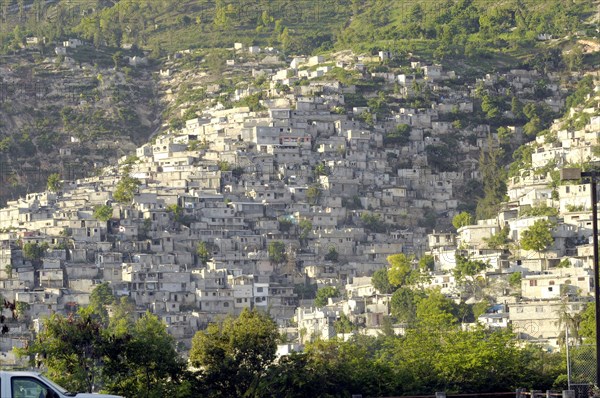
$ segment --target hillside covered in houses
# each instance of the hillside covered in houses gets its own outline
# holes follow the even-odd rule
[[[519,164],[510,169],[505,199],[494,201],[488,186],[501,170],[487,171],[505,148],[525,140],[530,123],[495,129],[484,123],[475,123],[474,101],[511,94],[518,104],[502,115],[517,120],[516,112],[556,114],[566,103],[561,76],[530,70],[511,70],[501,75],[489,75],[460,90],[455,72],[414,60],[400,66],[406,73],[368,72],[366,64],[384,65],[394,55],[384,52],[374,57],[358,57],[346,52],[329,59],[323,56],[297,57],[284,64],[263,49],[239,47],[227,70],[246,74],[249,84],[230,93],[225,107],[219,87],[201,88],[203,97],[220,99],[177,128],[166,126],[165,131],[95,177],[68,181],[48,181],[48,191],[25,195],[1,210],[3,296],[27,304],[26,318],[34,319],[88,305],[90,294],[100,283],[109,283],[114,294],[129,296],[141,314],[150,309],[166,322],[171,333],[188,345],[195,332],[225,314],[238,313],[245,308],[264,308],[297,343],[336,336],[341,316],[350,321],[346,329],[378,331],[387,319],[395,319],[401,329],[407,321],[391,293],[398,287],[437,288],[458,303],[501,305],[503,316],[469,313],[497,327],[511,324],[529,338],[556,347],[561,329],[553,323],[565,297],[572,297],[574,309],[581,308],[593,285],[591,269],[589,202],[588,186],[567,184],[556,180],[557,167],[592,164],[597,152],[593,75],[579,82],[581,99],[570,112],[517,151]],[[183,65],[193,54],[182,53],[159,74],[167,92],[177,78],[191,82]],[[544,224],[552,237],[543,247],[531,247],[522,242],[528,231]],[[7,350],[23,341],[30,332],[23,324],[22,334],[14,330],[5,342]],[[541,79],[548,81],[542,100],[526,100]],[[465,199],[468,188],[490,202],[486,208]],[[390,90],[369,93],[373,80],[377,80]],[[237,64],[252,51],[262,54],[256,61]],[[386,270],[383,282],[372,283],[372,276]],[[336,76],[347,73],[353,79],[343,84]],[[428,106],[410,107],[415,101],[427,102]],[[492,216],[473,221],[475,213]],[[534,322],[540,329],[526,330]]]
[[[418,394],[438,391],[467,392],[523,387],[566,388],[566,367],[560,352],[592,337],[594,282],[590,183],[561,180],[559,170],[568,166],[596,171],[600,153],[599,79],[595,63],[600,46],[586,23],[563,38],[565,22],[544,8],[533,13],[546,23],[514,13],[487,16],[511,18],[515,25],[494,29],[484,18],[462,32],[450,22],[438,31],[416,6],[397,16],[390,2],[379,2],[375,14],[365,12],[372,4],[353,1],[352,19],[332,45],[324,34],[312,35],[319,48],[305,48],[297,36],[267,12],[254,28],[254,40],[224,41],[218,30],[234,22],[235,9],[219,3],[193,20],[195,2],[179,20],[161,19],[121,38],[109,36],[102,21],[123,22],[112,7],[83,10],[69,40],[53,43],[47,58],[31,55],[36,38],[31,35],[3,50],[15,52],[22,65],[18,68],[0,66],[0,75],[9,88],[25,74],[44,74],[44,93],[30,93],[38,113],[26,123],[18,115],[24,101],[14,91],[6,93],[0,111],[10,115],[3,128],[13,133],[0,141],[0,155],[16,170],[31,153],[58,150],[58,156],[44,159],[45,174],[61,163],[45,180],[46,190],[29,190],[0,208],[0,292],[3,302],[0,348],[2,366],[23,367],[33,363],[72,389],[104,390],[129,396],[137,388],[107,374],[125,374],[103,350],[95,363],[99,382],[49,360],[48,332],[81,320],[108,330],[111,345],[127,344],[135,322],[156,319],[149,327],[167,331],[177,358],[158,378],[156,394],[172,394],[168,383],[191,364],[204,386],[179,384],[180,396],[267,395],[292,383],[306,396],[362,392],[367,395]],[[236,372],[210,363],[210,353],[226,364],[223,339],[213,352],[210,339],[245,328],[260,336],[272,327],[261,363],[234,383],[227,378]],[[175,21],[185,43],[200,31],[222,48],[172,48],[162,26]],[[446,19],[474,23],[477,5],[465,0],[452,5]],[[399,29],[411,45],[400,45],[381,27],[407,17],[413,26]],[[64,75],[68,73],[78,97],[65,106]],[[44,141],[44,129],[61,131],[51,143]],[[366,25],[382,39],[367,45]],[[41,121],[45,110],[60,110],[51,120]],[[578,383],[590,383],[589,374],[575,374]],[[322,391],[311,391],[302,378],[322,387]],[[174,9],[162,3],[155,9],[168,14]],[[477,52],[470,39],[484,42]],[[29,150],[18,142],[29,137]],[[382,22],[387,9],[393,21]]]

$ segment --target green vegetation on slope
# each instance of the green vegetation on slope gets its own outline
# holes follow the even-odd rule
[[[513,55],[536,54],[538,34],[546,34],[561,37],[574,32],[594,29],[583,22],[594,13],[593,1],[564,2],[560,1],[508,0],[496,2],[468,0],[432,2],[421,0],[406,1],[378,0],[326,0],[317,2],[284,0],[276,2],[265,0],[183,0],[175,2],[166,0],[122,0],[118,2],[89,1],[46,3],[40,0],[29,1],[5,0],[0,8],[0,17],[7,22],[0,27],[0,47],[6,51],[19,47],[28,35],[45,36],[47,42],[73,35],[78,35],[96,45],[119,47],[126,42],[151,51],[156,55],[188,48],[231,47],[235,40],[247,45],[276,46],[288,53],[307,53],[350,48],[361,51],[390,50],[418,53],[441,59],[459,55],[468,59],[484,59],[495,58],[494,62],[504,62]]]

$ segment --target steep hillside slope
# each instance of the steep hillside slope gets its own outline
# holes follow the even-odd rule
[[[77,49],[68,48],[65,55],[41,54],[39,50],[25,49],[4,58],[5,63],[0,65],[0,166],[0,199],[16,198],[26,192],[43,189],[49,174],[58,173],[65,179],[75,179],[89,174],[96,168],[114,161],[146,140],[159,124],[154,85],[150,69],[144,66],[136,67],[126,66],[127,60],[119,56],[113,60],[100,52],[92,51],[94,57],[90,59],[85,45]]]

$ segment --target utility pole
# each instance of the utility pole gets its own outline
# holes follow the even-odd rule
[[[598,259],[598,231],[597,192],[597,183],[596,179],[598,175],[596,171],[583,172],[578,168],[562,168],[560,174],[561,180],[580,180],[582,177],[587,179],[590,183],[591,189],[591,194],[593,241],[594,284],[595,319],[596,341],[596,377],[595,384],[597,387],[600,383],[600,282],[600,275]]]

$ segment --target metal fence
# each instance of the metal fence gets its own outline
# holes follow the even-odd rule
[[[575,398],[576,395],[574,391],[570,390],[558,391],[545,391],[545,392],[537,390],[531,391],[527,391],[524,389],[520,388],[515,391],[509,392],[497,392],[475,393],[466,393],[458,394],[442,392],[436,392],[435,395],[396,396],[380,397],[378,398],[505,398],[566,398]],[[359,394],[357,395],[351,395],[352,398],[365,398]]]
[[[572,384],[594,384],[596,375],[596,352],[595,345],[583,344],[568,347],[569,353],[569,358],[570,380]]]
[[[590,386],[595,385],[596,371],[596,345],[582,344],[567,347],[568,353],[570,389],[575,391],[575,398],[588,398],[590,393]]]

